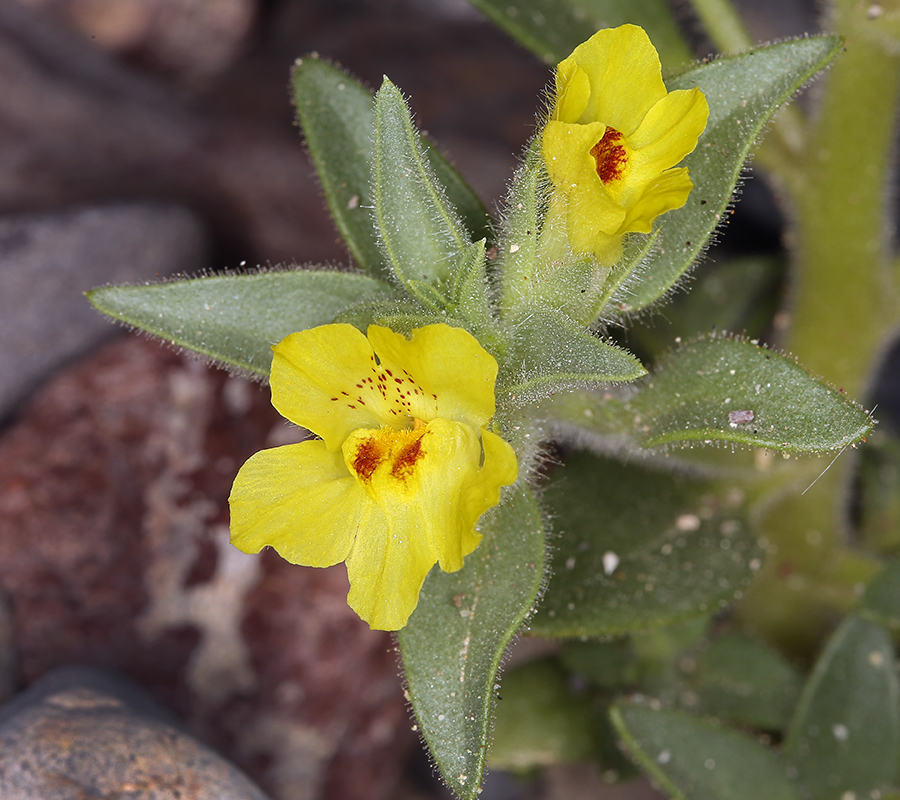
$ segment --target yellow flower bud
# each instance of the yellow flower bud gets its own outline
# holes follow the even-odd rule
[[[600,30],[557,67],[555,103],[543,134],[542,153],[554,188],[551,213],[564,215],[569,244],[576,253],[591,253],[607,267],[621,258],[623,237],[628,232],[650,233],[655,217],[684,205],[692,187],[687,168],[675,166],[695,148],[708,118],[708,103],[699,88],[667,92],[663,82],[658,55],[643,28],[625,24],[619,28]]]

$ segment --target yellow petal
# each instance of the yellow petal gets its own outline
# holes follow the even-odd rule
[[[374,630],[398,630],[404,626],[417,604],[422,583],[436,560],[433,545],[417,535],[414,527],[398,533],[393,532],[389,519],[378,506],[369,502],[360,528],[363,532],[346,561],[350,587],[347,604]]]
[[[708,104],[700,89],[666,92],[656,51],[645,32],[635,25],[599,31],[559,65],[556,78],[557,100],[543,135],[542,152],[554,190],[554,207],[566,205],[566,230],[571,248],[578,253],[592,253],[603,266],[610,266],[622,256],[624,235],[630,232],[650,233],[655,216],[684,205],[692,185],[685,170],[673,169],[694,148],[707,123]]]
[[[466,330],[436,323],[414,330],[410,339],[387,328],[373,325],[368,328],[369,339],[384,369],[392,371],[394,381],[409,377],[423,392],[409,397],[412,416],[420,420],[429,421],[438,417],[448,420],[463,422],[475,428],[481,427],[493,416],[495,409],[494,389],[498,369],[496,360]]]
[[[338,450],[350,432],[360,427],[375,428],[386,425],[402,428],[411,426],[414,417],[436,407],[433,398],[423,398],[422,392],[398,369],[394,372],[377,364],[370,340],[353,326],[333,323],[290,335],[275,347],[270,379],[273,405],[288,419],[312,431],[323,439],[330,450]],[[410,398],[417,398],[427,406],[412,408]]]
[[[567,233],[572,250],[577,253],[594,253],[603,266],[609,266],[616,261],[621,250],[621,233],[626,217],[626,208],[606,202],[603,206],[595,202],[599,193],[582,193],[574,197],[569,204],[567,216]],[[611,207],[612,211],[605,211]]]
[[[556,103],[551,115],[551,119],[568,123],[579,123],[590,98],[591,88],[590,79],[585,71],[570,57],[559,64],[556,74]]]
[[[674,166],[695,149],[699,137],[705,129],[709,112],[706,98],[700,89],[674,91],[662,99],[650,110],[638,129],[627,141],[632,150],[630,164],[635,179],[641,181],[646,174],[658,174]]]
[[[581,248],[578,252],[592,253],[600,264],[605,267],[610,267],[621,259],[624,248],[623,234],[610,235],[597,231],[591,239],[580,242]]]
[[[464,557],[474,550],[482,538],[473,527],[485,512],[499,503],[501,486],[512,485],[518,477],[518,461],[513,449],[504,439],[482,428],[481,434],[483,453],[483,464],[476,474],[470,476],[460,488],[460,505],[458,513],[460,524],[460,536],[458,540],[452,537],[437,541],[441,568],[447,572],[453,572],[462,567]]]
[[[611,235],[618,232],[626,216],[626,210],[614,200],[610,192],[600,179],[596,170],[596,161],[589,151],[602,138],[605,127],[599,123],[580,125],[557,122],[549,122],[544,132],[542,145],[544,158],[552,181],[567,198],[569,235],[572,247],[577,252],[591,252],[592,246],[583,246],[585,242],[591,242],[594,236],[604,234]]]
[[[259,552],[264,546],[270,546],[291,563],[317,567],[331,566],[345,559],[351,548],[367,499],[365,493],[345,466],[342,454],[329,451],[322,441],[309,441],[262,451],[251,457],[241,468],[235,480],[229,500],[231,512],[231,542],[246,553]]]
[[[648,233],[652,230],[652,223],[659,215],[683,206],[687,200],[693,185],[689,177],[687,168],[682,167],[666,171],[647,187],[640,200],[629,209],[628,216],[623,226],[624,231]]]
[[[555,121],[551,121],[547,124],[542,137],[542,151],[549,175],[554,184],[568,193],[575,189],[579,183],[600,181],[596,171],[596,161],[589,151],[603,136],[606,126],[599,122],[586,125]]]
[[[598,121],[614,128],[628,137],[636,130],[651,107],[666,94],[657,53],[645,31],[635,25],[624,25],[617,28],[601,30],[574,50],[570,57],[589,77],[591,88],[590,96],[579,121],[583,123]]]

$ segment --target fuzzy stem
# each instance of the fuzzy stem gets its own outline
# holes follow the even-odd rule
[[[753,42],[736,10],[728,0],[690,0],[695,12],[703,24],[710,37],[722,53],[735,53],[747,50],[753,46]]]
[[[845,37],[846,47],[831,69],[816,125],[804,155],[804,171],[788,181],[795,212],[795,258],[790,322],[784,344],[810,371],[834,383],[853,397],[862,397],[888,325],[894,321],[897,294],[892,267],[890,227],[892,206],[888,188],[894,171],[893,153],[900,84],[900,53],[872,31],[866,9],[854,0],[839,0],[834,4],[830,20],[835,31]]]
[[[833,62],[808,143],[791,168],[780,172],[793,213],[790,237],[794,252],[791,292],[792,305],[783,345],[806,367],[856,398],[863,398],[873,367],[896,315],[897,290],[890,235],[893,203],[889,192],[894,166],[894,139],[900,89],[900,51],[858,0],[834,0],[826,26],[845,38],[846,50]],[[848,502],[856,462],[851,453],[844,453],[805,495],[796,486],[769,506],[761,522],[761,530],[774,549],[763,574],[744,599],[739,615],[748,627],[794,652],[811,651],[835,611],[846,613],[857,601],[855,587],[868,581],[876,568],[874,560],[847,547],[844,534],[849,522]]]

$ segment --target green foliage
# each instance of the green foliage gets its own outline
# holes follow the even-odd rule
[[[545,0],[521,0],[511,3],[500,0],[471,0],[472,4],[548,64],[553,64],[562,60],[579,44],[589,38],[596,30],[626,23],[638,24],[647,30],[665,65],[677,66],[691,59],[691,53],[674,20],[668,3],[663,0]]]
[[[567,674],[554,660],[544,659],[527,664],[504,675],[501,695],[494,727],[494,739],[490,755],[491,766],[518,771],[554,764],[588,759],[593,751],[593,723],[590,703],[584,692],[576,692],[570,687]]]
[[[709,337],[686,344],[667,356],[631,397],[622,398],[606,393],[579,392],[554,399],[544,407],[573,435],[581,434],[589,442],[591,437],[628,437],[644,448],[675,444],[705,444],[723,442],[794,452],[815,453],[843,448],[866,437],[874,425],[868,414],[845,396],[818,381],[790,359],[744,340]]]
[[[625,689],[640,683],[660,697],[647,705],[619,703],[613,710],[613,721],[634,759],[676,798],[738,800],[745,796],[806,798],[810,800],[882,796],[897,779],[900,736],[896,667],[890,640],[883,628],[852,616],[846,619],[825,649],[801,692],[802,679],[798,671],[772,650],[747,637],[730,634],[673,652],[641,646],[641,636],[605,644],[568,644],[563,660],[567,667],[597,684]],[[788,729],[783,752],[768,751],[751,738],[698,718],[698,713],[745,726],[779,732]],[[742,784],[748,770],[759,770],[758,782],[749,791]],[[665,709],[666,704],[689,707],[695,715]],[[677,676],[666,664],[678,664]]]
[[[653,234],[631,234],[624,256],[612,270],[598,270],[591,259],[575,255],[547,266],[534,261],[535,238],[539,230],[546,179],[536,145],[529,150],[510,197],[516,198],[498,256],[504,279],[503,303],[510,308],[551,305],[588,325],[599,317],[619,317],[651,305],[667,294],[692,266],[725,216],[747,157],[765,125],[788,98],[837,54],[841,45],[839,38],[825,36],[789,41],[693,67],[665,81],[669,90],[702,88],[710,107],[709,121],[696,149],[684,160],[695,186],[684,206],[661,217]]]
[[[804,689],[785,742],[784,755],[800,788],[800,796],[812,800],[841,800],[849,792],[861,797],[897,782],[900,746],[900,699],[892,644],[885,629],[854,616],[846,618],[825,649]]]
[[[861,508],[860,531],[865,542],[876,551],[894,555],[900,552],[900,440],[889,432],[883,430],[875,433],[861,455],[859,469],[860,474]]]
[[[469,240],[462,223],[429,165],[406,104],[399,90],[387,78],[375,98],[374,152],[373,165],[375,219],[386,257],[394,273],[410,291],[428,306],[440,302],[439,290],[448,288],[453,269]]]
[[[784,265],[779,259],[765,256],[734,258],[717,258],[713,261],[701,262],[691,275],[692,280],[690,291],[677,294],[665,308],[665,314],[655,315],[639,326],[634,326],[627,331],[627,345],[645,360],[669,350],[673,341],[691,341],[699,332],[716,331],[742,331],[744,335],[752,339],[764,336],[772,316],[778,308],[775,299]]]
[[[599,689],[618,693],[630,691],[637,687],[656,696],[663,705],[688,711],[742,726],[779,733],[786,729],[798,700],[803,681],[801,673],[776,651],[756,640],[736,633],[727,633],[710,641],[706,635],[707,619],[702,617],[694,621],[604,641],[570,641],[562,648],[561,661],[569,670]]]
[[[389,300],[395,296],[394,289],[382,281],[351,273],[319,270],[293,270],[239,275],[225,275],[134,286],[111,286],[94,289],[86,295],[96,309],[124,323],[160,337],[175,345],[187,348],[232,368],[267,379],[271,362],[271,346],[291,333],[331,322],[337,313],[351,304],[362,301]]]
[[[554,476],[544,496],[559,535],[554,544],[554,569],[540,608],[531,626],[532,633],[549,636],[607,636],[664,625],[693,616],[705,616],[728,604],[749,582],[762,554],[747,520],[743,492],[725,484],[676,477],[583,454],[570,456]],[[653,503],[633,503],[637,491],[653,498]]]
[[[308,57],[297,62],[292,72],[292,87],[296,111],[332,216],[356,264],[364,271],[378,278],[392,277],[370,216],[376,201],[372,181],[374,102],[372,94],[343,71],[315,57]],[[478,238],[488,233],[488,214],[468,185],[430,143],[423,139],[418,144],[431,171],[438,176],[446,194],[470,232]]]
[[[860,615],[871,621],[884,626],[893,631],[900,631],[900,561],[889,561],[881,573],[868,584],[861,602]]]
[[[374,277],[389,278],[390,273],[385,264],[371,220],[372,197],[370,184],[371,136],[372,121],[374,116],[372,94],[342,71],[317,58],[309,57],[296,62],[292,74],[292,87],[296,112],[304,133],[329,209],[341,235],[357,265]]]
[[[803,499],[779,507],[779,491],[792,491],[811,469],[808,466],[756,480],[754,470],[721,470],[735,446],[805,454],[840,450],[864,440],[873,430],[872,418],[839,390],[816,378],[791,358],[729,334],[695,336],[724,320],[731,329],[749,324],[762,331],[769,324],[755,300],[769,290],[776,269],[747,262],[719,275],[719,292],[681,306],[672,334],[633,332],[631,339],[654,355],[678,334],[686,339],[648,374],[638,357],[608,337],[610,325],[669,296],[707,246],[726,215],[746,159],[778,108],[842,49],[836,35],[797,39],[698,64],[666,78],[669,90],[701,87],[711,106],[709,124],[697,148],[685,161],[695,186],[683,208],[663,215],[650,235],[630,235],[623,258],[612,268],[601,267],[592,257],[571,252],[562,232],[543,225],[550,200],[538,133],[528,146],[497,220],[492,224],[475,194],[416,128],[408,101],[387,78],[375,96],[332,64],[309,57],[294,65],[293,100],[331,214],[360,273],[307,268],[92,290],[88,298],[101,312],[226,365],[265,379],[271,362],[271,346],[286,335],[337,320],[365,328],[374,322],[403,333],[439,321],[469,330],[498,361],[497,412],[491,426],[517,450],[520,480],[479,523],[484,541],[452,575],[437,569],[428,577],[409,623],[397,636],[418,728],[445,782],[461,798],[476,798],[480,790],[497,699],[501,658],[527,621],[531,635],[566,637],[618,637],[609,641],[571,641],[562,644],[558,659],[536,661],[510,673],[497,711],[494,764],[518,770],[594,756],[604,767],[627,773],[613,738],[613,728],[640,767],[675,797],[693,800],[826,800],[887,791],[897,780],[900,721],[890,630],[900,629],[900,573],[891,561],[864,590],[857,616],[847,617],[821,655],[801,694],[802,675],[786,657],[761,641],[737,632],[725,613],[734,603],[753,621],[752,583],[767,550],[780,561],[778,575],[835,613],[847,578],[876,573],[848,570],[839,589],[810,579],[796,542],[766,540],[773,530],[758,527],[773,508],[803,508]],[[628,21],[645,24],[671,67],[689,59],[668,5],[661,0],[477,0],[475,4],[542,57],[558,60],[600,26]],[[892,554],[900,547],[896,528],[897,455],[888,447],[863,461],[860,517],[866,543]],[[782,523],[810,541],[827,537],[816,580],[845,565],[836,522],[825,528],[822,512]],[[563,466],[543,464],[539,445],[550,437],[602,455],[562,450]],[[728,726],[787,734],[782,752]],[[732,447],[704,460],[670,452],[718,442]],[[852,340],[852,326],[842,326],[839,304],[828,309],[830,326]],[[659,695],[650,705],[616,700],[624,691]],[[706,20],[723,0],[695,0]],[[788,188],[803,197],[802,180]]]
[[[611,296],[612,308],[627,311],[644,308],[665,295],[687,271],[707,245],[709,238],[728,213],[728,206],[744,165],[761,132],[776,111],[793,93],[836,56],[841,47],[841,39],[831,35],[784,42],[697,66],[666,80],[668,90],[701,88],[709,101],[710,114],[706,129],[695,151],[684,160],[695,187],[684,206],[664,216],[658,225],[659,235],[649,267],[638,268],[645,256],[644,251],[638,251],[631,265],[625,264],[619,271],[630,280]],[[636,271],[639,279],[630,279]]]
[[[460,798],[476,798],[481,786],[500,661],[509,643],[525,619],[537,596],[543,573],[544,545],[544,525],[531,489],[519,486],[480,523],[484,541],[467,559],[463,569],[455,573],[433,572],[427,581],[415,612],[398,637],[406,675],[407,689],[422,734],[446,782]]]
[[[514,325],[515,336],[511,352],[504,361],[504,372],[499,379],[500,390],[511,405],[532,403],[571,387],[601,383],[633,381],[647,372],[634,356],[611,343],[603,341],[557,314],[550,311],[536,310]]]
[[[621,703],[614,708],[612,714],[613,722],[627,748],[643,769],[655,778],[665,790],[678,800],[798,800],[798,795],[776,755],[749,735],[729,730],[678,711],[658,709],[639,704]]]
[[[771,731],[783,731],[787,726],[797,702],[802,684],[802,675],[780,654],[757,640],[731,633],[721,637],[682,660],[684,688],[682,697],[691,699],[681,704],[698,713],[752,728]]]

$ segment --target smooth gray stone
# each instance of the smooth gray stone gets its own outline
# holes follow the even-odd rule
[[[78,800],[111,798],[135,800],[267,800],[266,796],[241,771],[180,729],[167,713],[136,686],[114,675],[87,668],[64,668],[48,674],[0,710],[0,796],[5,800]]]
[[[133,283],[165,277],[175,272],[194,273],[205,269],[207,245],[203,224],[191,211],[180,207],[143,204],[123,204],[79,209],[51,214],[0,217],[0,420],[4,419],[33,387],[64,361],[89,349],[113,331],[111,323],[91,308],[83,292],[108,283]]]

